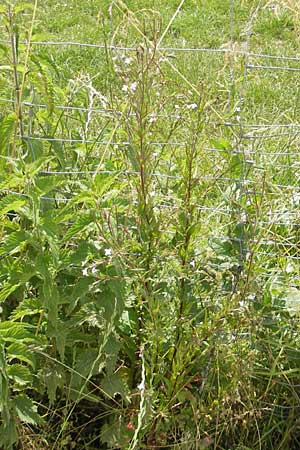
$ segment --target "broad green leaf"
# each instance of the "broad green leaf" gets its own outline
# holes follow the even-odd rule
[[[12,233],[6,238],[5,242],[1,245],[0,250],[0,256],[8,253],[13,254],[22,250],[28,242],[28,240],[30,237],[26,232],[22,231],[18,231],[13,233]]]
[[[28,176],[33,177],[41,171],[41,168],[49,163],[50,163],[53,158],[49,156],[43,156],[29,164],[26,164],[26,172]]]
[[[32,277],[36,275],[36,269],[33,265],[29,264],[24,264],[23,266],[19,266],[14,272],[12,272],[10,277],[12,282],[19,285],[22,285],[29,281]]]
[[[45,369],[44,374],[44,379],[50,404],[52,404],[55,402],[57,389],[60,387],[63,387],[65,380],[65,376],[63,371],[54,366],[50,366],[50,367]]]
[[[117,361],[118,359],[118,355],[120,348],[120,344],[117,339],[115,335],[110,335],[103,349],[107,356],[106,369],[107,376],[108,375],[112,375],[116,368]]]
[[[43,310],[38,298],[33,297],[35,298],[30,298],[26,299],[18,305],[16,309],[12,312],[10,316],[10,320],[15,321],[22,319],[27,316],[30,316],[40,314]]]
[[[55,90],[53,82],[52,77],[49,72],[49,66],[40,55],[31,53],[30,57],[32,62],[38,67],[36,71],[39,76],[35,80],[36,85],[45,93],[46,104],[51,115],[54,109],[54,104]]]
[[[9,114],[1,119],[0,122],[0,154],[7,154],[7,146],[11,143],[13,135],[14,130],[16,125],[16,115],[14,114]],[[1,71],[1,67],[0,65],[0,69]]]
[[[0,303],[4,301],[19,287],[19,283],[14,284],[10,282],[6,282],[0,290]]]
[[[91,208],[96,208],[96,201],[94,193],[90,190],[86,190],[86,191],[80,193],[73,197],[70,203],[70,205],[75,205],[81,203],[85,203],[85,205],[90,207]]]
[[[24,341],[34,341],[34,334],[30,333],[30,329],[35,330],[35,327],[25,323],[8,321],[0,322],[0,335],[4,341],[9,341],[11,342],[23,340]]]
[[[94,281],[94,278],[90,277],[82,277],[74,286],[70,294],[69,299],[70,297],[70,302],[68,308],[68,313],[70,314],[73,310],[77,304],[79,300],[84,299],[89,292],[90,288],[90,287]]]
[[[35,368],[36,364],[36,360],[35,356],[32,352],[32,351],[27,348],[29,347],[21,342],[15,342],[10,345],[6,349],[8,361],[12,361],[14,358],[27,363],[33,368]]]
[[[60,321],[57,320],[56,327],[52,328],[49,324],[48,329],[48,334],[49,338],[54,338],[56,342],[56,346],[60,356],[60,358],[62,362],[64,361],[65,353],[66,340],[69,332],[68,325],[66,322]]]
[[[11,176],[7,177],[0,185],[0,193],[2,190],[9,189],[18,189],[18,191],[24,188],[24,187],[26,183],[25,177],[20,175],[16,175],[12,173]],[[21,193],[19,194],[14,194],[20,198],[24,199],[28,198],[28,196],[24,196],[23,197]]]
[[[94,348],[90,348],[88,349],[82,349],[78,355],[76,361],[74,369],[75,371],[72,378],[72,383],[75,388],[83,385],[90,376],[98,374],[102,370],[104,366],[104,362],[100,361],[99,354],[99,350]]]
[[[14,447],[13,446],[18,440],[17,424],[16,424],[15,420],[11,419],[10,419],[8,423],[3,423],[0,427],[0,448],[4,450],[10,450]]]
[[[95,255],[97,251],[95,247],[91,244],[85,241],[79,241],[78,243],[78,247],[74,250],[64,254],[62,258],[65,264],[72,265],[80,265],[81,267],[82,262],[83,262],[89,259]]]
[[[27,202],[28,201],[24,198],[20,198],[19,196],[13,195],[8,195],[6,196],[0,200],[0,216],[2,216],[6,215],[9,211],[13,211],[18,212]]]
[[[125,423],[114,423],[113,425],[109,423],[104,423],[101,428],[101,434],[100,436],[102,444],[104,444],[104,448],[107,447],[111,449],[122,448],[128,448],[128,438],[124,432],[125,427]]]
[[[98,356],[98,350],[96,349],[89,349],[88,351],[84,350],[82,350],[77,358],[75,368],[76,372],[80,373],[84,378],[91,374],[89,373],[92,371],[91,375],[97,373],[97,369],[93,367],[96,360]]]
[[[35,425],[40,424],[44,421],[43,420],[37,411],[37,407],[33,402],[28,396],[24,394],[21,394],[14,398],[14,405],[17,413],[21,421],[27,423]]]
[[[105,193],[110,190],[111,187],[114,183],[118,175],[110,176],[112,175],[102,174],[100,173],[95,176],[94,183],[96,189],[97,195],[101,197]]]
[[[41,176],[36,179],[35,184],[35,185],[38,190],[40,195],[44,195],[47,194],[58,187],[59,187],[65,184],[65,180],[61,177],[55,176]]]
[[[26,366],[20,364],[14,363],[16,364],[9,365],[7,368],[7,374],[9,378],[18,384],[24,386],[32,383],[32,375],[30,371]]]
[[[101,383],[101,387],[106,394],[110,397],[113,398],[118,394],[122,396],[122,398],[128,402],[130,402],[130,399],[128,389],[125,385],[122,379],[118,374],[119,373],[114,373],[113,375],[107,376],[103,379]]]
[[[221,137],[216,140],[214,139],[211,140],[212,145],[217,149],[219,150],[223,150],[225,151],[229,149],[230,147],[230,143],[226,140],[223,138]]]
[[[81,232],[85,230],[85,228],[91,224],[94,220],[93,216],[89,215],[82,215],[68,230],[65,235],[64,238],[65,242],[71,238]]]
[[[30,163],[37,160],[37,159],[41,158],[44,153],[44,146],[42,141],[38,141],[26,140],[25,144],[27,148],[27,157],[23,160]]]
[[[18,2],[14,7],[14,13],[17,14],[21,12],[23,12],[29,9],[33,10],[34,6],[32,3],[24,2]]]
[[[76,318],[78,318],[78,325],[88,324],[91,327],[99,328],[99,329],[103,330],[106,321],[105,320],[103,314],[103,308],[97,308],[97,306],[94,302],[90,302],[83,305],[78,313],[77,312]]]

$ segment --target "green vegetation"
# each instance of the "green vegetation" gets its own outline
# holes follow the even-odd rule
[[[300,8],[295,0],[185,0],[129,0],[4,1],[0,6],[0,389],[0,448],[4,450],[122,449],[233,450],[296,450],[300,447],[299,396],[300,377],[299,188],[299,58],[279,58],[299,55]],[[179,51],[195,47],[212,51]],[[99,44],[97,46],[80,46],[71,43]]]

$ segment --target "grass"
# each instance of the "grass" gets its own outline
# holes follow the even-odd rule
[[[279,56],[299,56],[299,7],[295,1],[186,1],[174,17],[179,1],[46,1],[38,6],[32,34],[35,41],[77,42],[105,44],[106,48],[32,44],[22,99],[41,106],[22,105],[20,119],[10,115],[14,105],[2,101],[0,132],[1,165],[0,234],[0,298],[3,316],[0,323],[1,371],[1,447],[35,449],[168,449],[263,450],[299,448],[299,298],[299,138],[298,71],[298,59],[272,59],[257,53]],[[21,80],[27,45],[20,43],[17,47],[20,66],[13,65],[9,43],[0,48],[4,63],[0,70],[0,98],[15,99],[17,95],[14,68]],[[18,35],[21,41],[27,37],[32,9],[27,5],[0,29],[4,39]],[[173,48],[194,47],[234,50],[221,52],[150,51],[169,26],[160,46]],[[9,19],[9,0],[0,12],[2,25]],[[112,50],[111,46],[131,46],[135,50]]]

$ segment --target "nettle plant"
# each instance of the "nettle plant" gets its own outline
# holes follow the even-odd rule
[[[1,226],[0,270],[1,284],[0,298],[1,304],[0,342],[1,346],[1,391],[0,400],[1,420],[0,445],[8,449],[16,442],[23,423],[39,425],[45,422],[44,411],[37,412],[37,403],[47,394],[49,406],[62,397],[71,411],[77,403],[83,399],[93,402],[103,402],[103,397],[115,404],[114,396],[118,391],[126,404],[129,400],[127,391],[121,377],[115,373],[120,347],[117,328],[124,306],[124,274],[118,256],[111,253],[111,239],[107,240],[109,230],[106,210],[118,195],[117,184],[111,189],[114,177],[97,175],[92,179],[72,184],[58,177],[43,176],[41,171],[62,167],[61,161],[68,158],[59,146],[52,145],[51,141],[32,143],[24,138],[24,131],[33,127],[32,133],[43,130],[44,134],[51,137],[63,120],[58,121],[53,111],[54,95],[62,95],[58,88],[55,92],[50,75],[52,67],[43,62],[26,47],[25,56],[17,41],[25,37],[22,33],[11,28],[14,17],[24,10],[9,5],[3,13],[8,32],[13,36],[11,52],[5,49],[8,60],[8,70],[14,74],[16,97],[16,112],[2,117],[0,127],[1,161],[1,194],[0,204]],[[31,122],[22,110],[22,100],[27,99],[34,88],[48,107]],[[26,76],[23,83],[19,82],[25,70],[21,63],[23,56],[26,60]],[[63,204],[56,199],[58,195],[66,196]],[[91,381],[92,376],[98,376],[97,383]],[[26,10],[32,6],[24,4],[22,9]]]

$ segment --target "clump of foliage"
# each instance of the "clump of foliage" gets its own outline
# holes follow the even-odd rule
[[[264,227],[273,193],[274,173],[259,172],[245,153],[234,150],[242,137],[227,127],[218,126],[215,121],[238,113],[239,92],[245,89],[242,77],[244,55],[224,57],[224,68],[219,74],[222,87],[217,98],[208,80],[189,81],[173,55],[160,49],[166,31],[159,13],[145,8],[133,14],[122,1],[114,2],[119,21],[103,52],[100,81],[81,67],[71,80],[43,46],[34,46],[37,4],[6,1],[0,10],[7,40],[0,48],[5,64],[0,80],[1,95],[11,98],[12,109],[2,110],[0,126],[0,294],[1,310],[0,333],[0,447],[6,450],[14,448],[82,448],[139,449],[144,448],[213,449],[290,449],[299,446],[298,395],[299,290],[296,285],[298,269],[279,255],[265,257],[269,231],[278,238],[283,253],[293,257],[294,247],[284,246],[290,231],[296,244],[295,222],[287,229],[279,225]],[[135,48],[132,52],[121,49],[128,35]],[[229,74],[240,74],[233,89]],[[33,19],[30,27],[25,25],[28,15]],[[111,17],[103,17],[103,30]],[[246,183],[251,178],[252,192]]]

